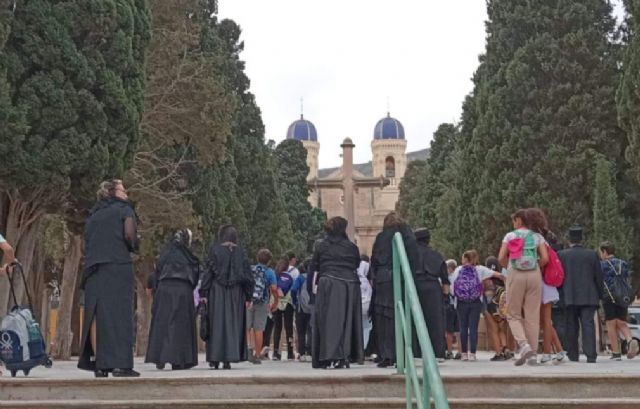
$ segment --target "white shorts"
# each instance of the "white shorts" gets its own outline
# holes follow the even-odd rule
[[[555,303],[559,301],[559,293],[556,287],[550,286],[543,282],[542,285],[543,285],[542,292],[542,304],[544,304]]]

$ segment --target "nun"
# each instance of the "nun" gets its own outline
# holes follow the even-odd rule
[[[85,269],[82,280],[85,302],[85,314],[83,320],[78,368],[93,371],[96,377],[107,377],[110,373],[115,377],[136,377],[140,374],[133,370],[134,326],[134,270],[130,253],[138,250],[137,217],[121,180],[109,180],[102,183],[97,194],[98,199],[90,214],[85,226]]]
[[[245,250],[238,243],[238,235],[236,230],[230,223],[220,227],[218,234],[218,240],[210,246],[206,266],[203,273],[200,291],[201,301],[207,304],[209,324],[209,335],[206,346],[206,358],[211,368],[217,369],[222,361],[224,369],[231,369],[230,364],[247,360],[248,356],[246,337],[246,315],[245,310],[250,307],[253,294],[254,282],[253,276]]]
[[[436,358],[444,361],[445,355],[444,304],[449,292],[449,282],[447,266],[441,254],[429,246],[430,242],[430,231],[424,227],[414,231],[418,250],[418,264],[414,272],[414,280],[419,300],[424,316],[430,339]],[[414,337],[414,357],[422,357],[415,331],[413,331]]]
[[[162,249],[155,270],[150,280],[153,284],[154,294],[149,340],[145,363],[155,363],[158,369],[164,369],[166,364],[170,364],[173,370],[187,369],[197,366],[198,360],[195,307],[193,297],[193,292],[198,283],[200,272],[200,260],[191,252],[192,233],[188,228],[176,232],[173,238]]]
[[[348,239],[346,232],[348,221],[341,217],[334,217],[326,222],[325,227],[327,235],[325,239],[317,243],[309,269],[317,273],[317,291],[315,299],[315,314],[312,333],[312,367],[325,369],[333,365],[335,369],[349,368],[351,362],[364,363],[364,356],[360,281],[357,272],[360,261],[359,248]]]
[[[370,270],[370,276],[373,283],[373,297],[371,302],[373,311],[373,324],[379,358],[378,367],[385,368],[396,364],[395,337],[395,318],[393,276],[393,239],[396,232],[401,234],[412,271],[416,271],[418,256],[418,251],[414,234],[410,228],[396,212],[391,212],[384,218],[383,229],[376,237],[372,252]]]

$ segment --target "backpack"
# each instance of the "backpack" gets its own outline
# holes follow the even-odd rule
[[[307,288],[307,284],[308,283],[304,282],[301,287],[298,293],[297,300],[298,298],[298,307],[300,311],[307,314],[311,314],[311,308],[310,295]]]
[[[29,309],[15,306],[11,311],[2,321],[0,328],[0,359],[8,366],[12,364],[20,364],[27,361],[41,359],[45,354],[45,344],[38,325]]]
[[[613,279],[611,286],[608,285],[605,279],[605,288],[611,301],[615,304],[621,307],[626,308],[634,301],[634,293],[627,279],[622,274],[622,261],[619,260],[617,272],[611,260],[607,260],[607,261],[616,273]]]
[[[475,266],[466,265],[461,267],[461,269],[454,283],[454,296],[460,301],[473,301],[477,300],[482,296],[483,288],[479,278]]]
[[[548,256],[549,258],[548,263],[544,266],[543,273],[543,279],[544,283],[550,286],[554,287],[558,287],[562,286],[565,276],[563,267],[556,251],[552,249],[548,244],[547,246]]]
[[[293,278],[289,273],[285,272],[277,273],[277,284],[279,296],[278,307],[279,310],[283,311],[286,309],[287,305],[291,303],[292,298],[290,292],[291,288],[293,284]]]
[[[266,277],[266,267],[260,264],[259,264],[252,267],[252,271],[255,284],[254,287],[252,299],[254,303],[267,303],[269,299],[269,294],[267,286]]]
[[[515,270],[527,271],[535,269],[538,262],[538,257],[534,234],[530,231],[524,233],[516,230],[515,232],[516,238],[511,240],[509,243],[510,251],[510,264]]]

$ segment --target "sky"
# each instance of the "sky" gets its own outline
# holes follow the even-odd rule
[[[387,110],[404,125],[409,152],[428,148],[434,132],[441,123],[459,121],[463,99],[472,89],[471,77],[478,65],[478,56],[484,51],[486,10],[485,0],[456,0],[436,1],[414,0],[219,0],[219,18],[231,18],[241,26],[245,50],[242,54],[253,92],[262,111],[267,138],[278,142],[284,139],[289,125],[301,116],[301,97],[304,101],[304,117],[315,124],[321,148],[319,160],[321,169],[341,165],[340,144],[346,136],[355,142],[354,161],[359,163],[371,160],[371,143],[376,122],[387,115]]]

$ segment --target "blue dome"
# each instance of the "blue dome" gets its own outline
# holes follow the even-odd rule
[[[303,141],[317,141],[317,132],[314,124],[309,121],[304,119],[301,114],[301,118],[290,125],[288,129],[286,139],[293,139]]]
[[[403,125],[397,119],[393,118],[388,114],[388,116],[380,120],[376,125],[374,129],[374,139],[405,139],[405,134]]]

